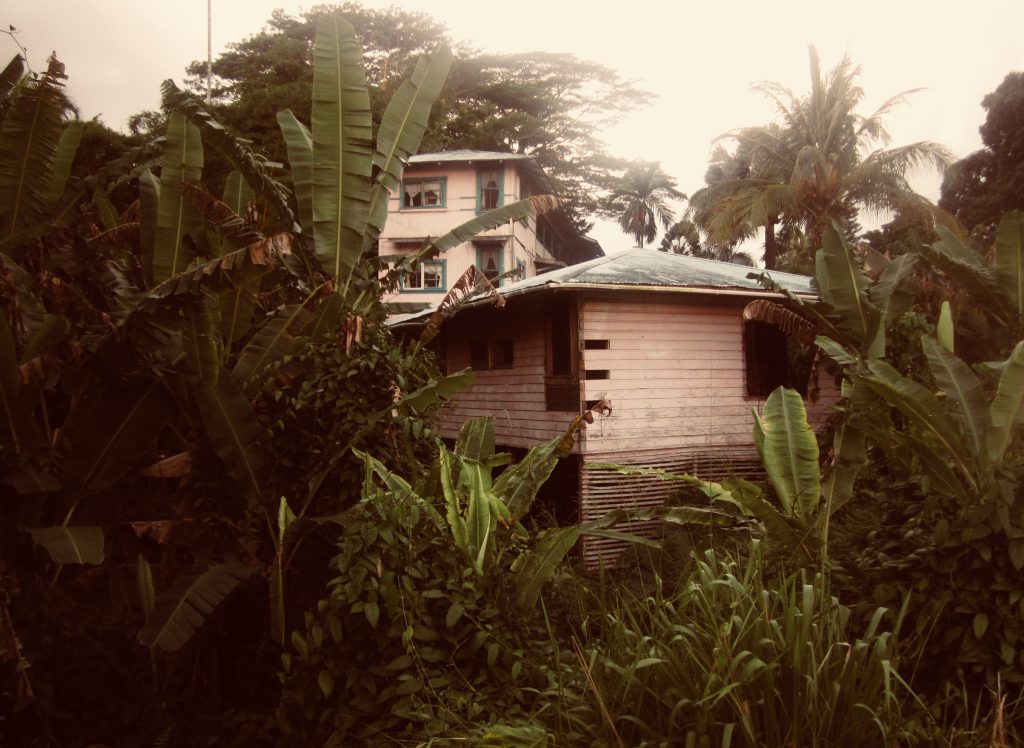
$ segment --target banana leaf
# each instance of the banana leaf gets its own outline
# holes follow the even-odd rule
[[[44,445],[45,441],[25,400],[19,396],[19,360],[17,355],[13,333],[2,311],[0,311],[0,437],[12,445],[15,455]]]
[[[903,377],[885,361],[876,360],[866,363],[871,375],[859,378],[893,407],[901,411],[911,422],[937,442],[947,458],[955,462],[962,475],[970,481],[972,490],[977,489],[972,476],[971,465],[963,458],[969,454],[969,449],[960,438],[957,423],[950,418],[933,394],[917,382]]]
[[[817,508],[821,494],[820,471],[818,463],[818,448],[814,432],[808,423],[802,399],[795,390],[780,387],[773,391],[766,400],[762,417],[754,417],[761,434],[755,439],[765,469],[786,514],[794,516],[805,522],[810,520]]]
[[[222,373],[215,385],[202,383],[196,387],[195,394],[207,435],[214,450],[224,463],[228,472],[246,492],[258,498],[262,497],[264,476],[271,465],[271,459],[261,442],[265,430],[258,420],[248,400],[243,395],[232,377]]]
[[[86,394],[73,399],[71,409],[61,433],[66,449],[62,475],[63,483],[83,495],[100,491],[112,485],[130,469],[147,457],[162,428],[174,414],[174,402],[163,384],[155,380],[126,384],[116,391],[102,392],[85,387]]]
[[[214,611],[237,586],[251,576],[253,568],[237,563],[230,563],[215,566],[201,573],[178,580],[172,589],[162,594],[156,599],[154,611],[138,636],[139,642],[145,646],[158,647],[165,651],[176,651],[186,644]]]
[[[993,268],[998,284],[998,292],[1007,297],[1009,308],[1015,312],[1018,320],[1024,321],[1024,212],[1013,211],[1003,216],[998,226],[995,243],[995,256]]]
[[[25,58],[22,55],[18,54],[13,57],[0,74],[0,112],[7,100],[23,80],[26,74],[27,67]]]
[[[160,204],[161,189],[159,180],[148,168],[144,168],[138,178],[140,198],[140,235],[143,269],[148,283],[153,284],[154,271],[153,261],[156,244],[156,234],[157,220]]]
[[[290,110],[284,110],[277,113],[277,120],[286,145],[298,211],[298,218],[304,234],[308,236],[313,236],[313,142],[312,135]]]
[[[400,413],[407,414],[412,410],[421,411],[436,405],[472,383],[473,379],[473,371],[468,368],[454,374],[430,380],[422,387],[402,397],[394,406]]]
[[[236,169],[229,173],[225,183],[222,200],[233,212],[240,216],[245,216],[250,203],[255,200],[255,193],[243,177],[240,171]]]
[[[456,246],[472,239],[483,232],[522,218],[535,214],[539,215],[555,209],[558,205],[557,199],[549,195],[538,195],[529,197],[506,206],[489,211],[462,224],[437,239],[430,240],[420,252],[421,256],[428,257]]]
[[[84,128],[84,123],[76,119],[65,126],[53,158],[51,178],[46,191],[45,200],[48,208],[48,212],[55,208],[63,195],[70,172],[73,160],[78,148]]]
[[[220,372],[222,355],[219,322],[212,311],[217,308],[217,299],[210,297],[207,293],[193,299],[185,306],[182,341],[190,367],[199,380],[216,386]]]
[[[578,525],[561,528],[552,528],[546,531],[524,557],[518,561],[515,571],[515,602],[520,609],[526,611],[534,608],[543,586],[553,575],[564,558],[575,545],[581,534],[581,529]]]
[[[184,240],[186,235],[202,227],[198,212],[184,196],[182,190],[182,183],[198,184],[203,166],[203,151],[199,129],[189,122],[180,114],[172,114],[168,122],[164,154],[161,160],[160,190],[154,238],[153,265],[153,281],[159,283],[185,270],[192,258]]]
[[[987,461],[987,450],[989,423],[989,411],[981,383],[969,366],[930,336],[924,334],[921,339],[924,352],[936,384],[944,393],[954,415],[957,419],[968,442],[969,455],[977,461],[980,469]]]
[[[965,246],[954,234],[944,227],[936,226],[936,233],[940,235],[940,240],[929,247],[923,245],[919,251],[927,262],[966,289],[977,302],[985,306],[999,323],[1005,325],[1008,321],[1004,302],[1005,295],[998,293],[999,285],[993,270],[984,264],[979,253]]]
[[[1020,341],[1014,348],[1001,372],[995,395],[990,406],[990,420],[992,427],[990,433],[989,454],[994,465],[1000,465],[1008,448],[1019,428],[1024,422],[1024,341]]]
[[[53,177],[52,162],[60,141],[63,129],[60,87],[47,75],[20,86],[14,94],[0,130],[0,239],[10,237],[43,221],[47,214],[48,191]]]
[[[105,544],[103,528],[96,526],[52,526],[27,528],[35,543],[44,547],[55,564],[84,564],[95,565],[103,563],[105,556]]]
[[[949,300],[942,302],[938,319],[936,323],[936,337],[938,341],[945,349],[951,353],[955,353],[955,331],[952,316],[952,312]]]
[[[861,343],[860,347],[868,357],[877,357],[884,354],[884,336],[880,335],[881,312],[868,299],[867,293],[870,283],[854,254],[853,249],[843,241],[834,225],[829,224],[824,233],[822,249],[815,255],[816,275],[821,299],[835,310],[842,318],[839,326],[853,334]]]
[[[242,351],[233,369],[233,375],[239,383],[246,384],[263,371],[266,366],[279,360],[292,351],[298,337],[307,326],[316,318],[302,303],[285,306],[278,310],[275,316],[263,323]]]
[[[363,233],[366,227],[372,168],[372,138],[370,105],[362,59],[362,52],[351,25],[340,12],[320,17],[315,33],[312,117],[313,149],[313,228],[316,254],[327,274],[342,280],[344,287],[361,258]]]
[[[495,454],[495,443],[494,420],[492,416],[470,418],[466,421],[460,429],[455,445],[455,454],[478,460],[485,461]]]
[[[177,88],[171,80],[165,80],[161,85],[162,94],[169,107],[183,114],[201,133],[206,142],[228,158],[234,169],[238,170],[261,202],[286,223],[287,230],[293,230],[295,219],[290,207],[287,189],[269,174],[269,163],[252,149],[249,143],[234,136],[212,116],[203,103],[190,94]]]
[[[451,52],[442,46],[431,57],[419,60],[411,77],[402,84],[391,98],[383,114],[377,136],[376,148],[373,158],[377,176],[370,194],[367,226],[364,237],[363,250],[369,250],[380,235],[387,218],[389,195],[399,189],[405,162],[417,152],[429,119],[431,109],[439,94],[447,77],[452,58]]]
[[[247,334],[251,328],[253,315],[256,307],[256,293],[259,288],[262,270],[251,268],[242,273],[234,287],[221,293],[219,299],[221,331],[226,356],[236,342]]]

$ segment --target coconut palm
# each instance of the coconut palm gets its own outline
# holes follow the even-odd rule
[[[722,136],[737,144],[731,153],[721,145],[714,155],[707,186],[696,194],[691,202],[691,214],[715,239],[751,237],[758,227],[766,227],[765,265],[775,264],[774,230],[777,223],[801,224],[811,247],[818,247],[825,227],[833,220],[850,236],[856,233],[860,209],[883,213],[929,210],[930,203],[911,189],[905,175],[918,168],[931,165],[941,173],[952,160],[950,152],[940,144],[924,141],[887,149],[890,138],[883,117],[915,91],[906,91],[890,98],[866,118],[855,111],[864,96],[856,81],[861,69],[845,56],[826,76],[822,73],[817,53],[812,45],[810,52],[811,91],[801,97],[777,83],[762,83],[756,88],[774,101],[782,123],[739,130]]]
[[[683,200],[687,197],[675,188],[675,180],[661,170],[659,162],[637,162],[628,168],[620,183],[612,192],[607,201],[607,209],[615,214],[624,232],[633,236],[638,248],[653,242],[657,235],[659,222],[666,231],[676,216],[669,204],[670,200]]]

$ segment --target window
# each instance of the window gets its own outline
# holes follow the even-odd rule
[[[483,338],[475,338],[469,340],[470,356],[470,365],[474,370],[505,369],[514,368],[514,343],[512,339],[504,339],[490,340]]]
[[[477,174],[478,188],[477,211],[483,211],[490,210],[501,206],[503,200],[502,167],[489,167],[480,167]]]
[[[746,395],[754,397],[765,397],[780,385],[797,390],[803,397],[807,395],[813,355],[808,346],[803,346],[777,326],[767,322],[747,319],[744,323],[744,343],[746,370]]]
[[[546,326],[545,375],[545,410],[578,413],[580,406],[580,389],[577,344],[577,317],[574,297],[561,295],[551,298],[545,311]]]
[[[428,179],[408,179],[403,181],[402,208],[444,208],[446,204],[446,178],[430,178]]]
[[[446,292],[446,269],[444,260],[430,260],[421,262],[413,272],[404,274],[401,280],[401,292]]]
[[[498,279],[503,271],[503,244],[489,244],[485,245],[478,245],[477,250],[477,267],[490,282],[494,285],[498,285]]]

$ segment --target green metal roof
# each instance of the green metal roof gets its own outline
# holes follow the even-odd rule
[[[751,296],[775,296],[758,282],[756,276],[763,272],[782,288],[794,293],[808,296],[816,294],[811,277],[667,253],[651,249],[635,248],[617,254],[556,270],[500,287],[499,293],[506,298],[540,291],[593,289],[602,290],[662,291],[687,290],[696,293],[734,293]],[[433,310],[419,312],[389,321],[393,325],[416,321],[429,315]],[[483,298],[478,301],[469,301],[465,306],[486,302]]]

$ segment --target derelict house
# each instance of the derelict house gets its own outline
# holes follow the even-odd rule
[[[781,294],[765,290],[751,275],[754,268],[643,249],[636,249],[524,279],[498,289],[507,304],[499,309],[487,298],[468,302],[444,323],[438,345],[442,363],[450,373],[471,365],[475,371],[473,384],[455,395],[442,414],[441,434],[454,438],[466,418],[494,415],[497,444],[505,448],[527,448],[560,435],[577,414],[603,400],[607,406],[580,435],[571,459],[580,521],[595,518],[614,508],[660,505],[674,486],[650,476],[632,476],[594,467],[598,462],[649,466],[695,474],[707,480],[759,472],[760,464],[753,441],[753,409],[760,409],[771,390],[783,383],[804,393],[811,423],[824,424],[827,406],[839,399],[833,378],[810,358],[794,354],[802,347],[810,353],[814,346],[774,324],[763,300],[781,300]],[[814,296],[810,278],[771,271],[773,282],[798,295]],[[590,539],[583,552],[588,564],[606,559],[622,550],[612,541]],[[399,328],[425,320],[429,311],[395,320]]]

